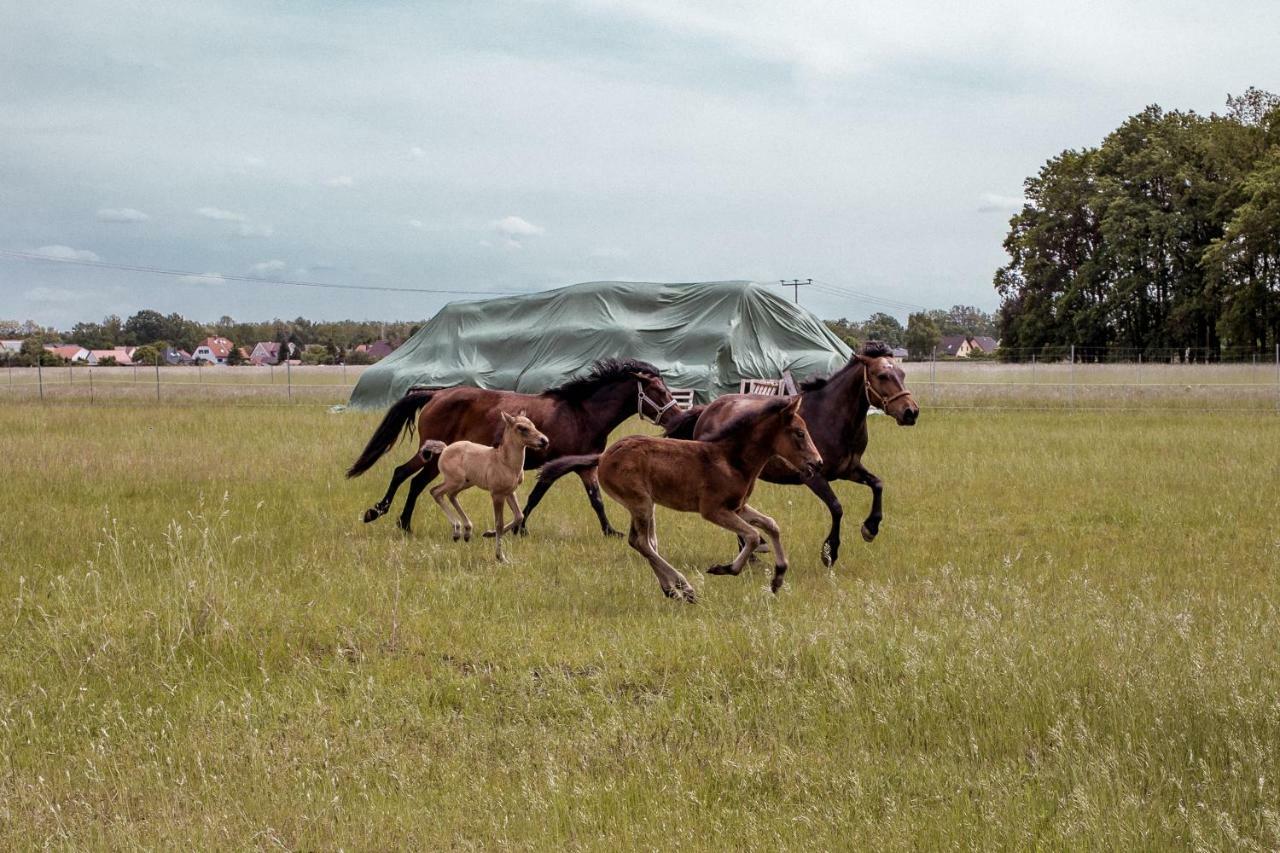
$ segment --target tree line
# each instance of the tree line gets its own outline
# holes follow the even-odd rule
[[[1148,351],[1166,348],[1189,349],[1210,359],[1228,349],[1259,350],[1280,344],[1280,97],[1252,87],[1242,95],[1228,98],[1226,114],[1208,116],[1151,106],[1125,121],[1096,147],[1061,152],[1025,182],[1025,206],[1011,219],[1004,245],[1010,260],[993,277],[1001,302],[997,317],[1002,349],[1056,351],[1068,345]]]
[[[851,321],[845,318],[825,321],[828,328],[855,350],[864,342],[873,340],[886,343],[893,347],[905,347],[913,358],[929,358],[944,336],[961,336],[972,337],[983,336],[998,337],[997,321],[995,316],[974,306],[956,305],[948,309],[935,309],[911,313],[905,326],[894,316],[883,313],[874,313],[865,321]]]
[[[78,322],[69,330],[63,331],[34,324],[0,321],[0,338],[24,340],[20,354],[5,353],[13,364],[57,363],[59,359],[51,353],[42,353],[44,344],[74,344],[86,349],[97,350],[126,346],[147,348],[140,360],[144,362],[167,346],[191,352],[207,337],[224,337],[240,347],[251,349],[257,342],[278,342],[288,350],[299,352],[312,351],[313,359],[323,362],[352,361],[354,347],[384,338],[397,343],[407,339],[419,329],[424,321],[375,322],[371,321],[314,321],[301,317],[290,320],[275,319],[263,322],[239,322],[227,315],[212,323],[202,323],[175,313],[166,314],[150,309],[143,309],[125,319],[112,314],[99,322]]]

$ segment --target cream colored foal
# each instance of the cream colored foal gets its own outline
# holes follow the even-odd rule
[[[474,485],[491,493],[494,511],[496,556],[499,562],[505,561],[501,541],[504,532],[503,505],[509,504],[514,515],[513,528],[524,519],[514,493],[523,480],[526,448],[545,449],[550,442],[522,412],[515,416],[502,412],[504,427],[502,439],[497,448],[468,441],[457,441],[446,446],[442,441],[426,440],[421,447],[421,455],[439,454],[438,468],[444,480],[429,491],[452,525],[454,542],[461,538],[469,542],[473,528],[472,522],[457,501],[457,495]],[[446,495],[457,517],[445,503]]]

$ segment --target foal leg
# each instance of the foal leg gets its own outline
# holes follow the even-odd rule
[[[597,469],[594,468],[578,472],[591,505],[597,516],[604,535],[612,537],[620,537],[624,535],[612,527],[607,517],[604,504],[601,496],[597,473]]]
[[[833,565],[838,558],[841,541],[841,528],[843,513],[843,508],[829,481],[820,474],[816,474],[811,478],[805,481],[805,485],[827,505],[831,518],[831,526],[829,534],[822,547],[821,559],[824,565],[829,567]]]
[[[502,537],[504,530],[504,523],[503,512],[506,501],[506,496],[501,496],[493,493],[492,501],[494,516],[495,545],[496,559],[498,563],[507,562],[502,550]]]
[[[722,574],[739,575],[752,554],[761,541],[761,536],[754,527],[737,514],[727,508],[719,508],[702,514],[704,518],[737,534],[744,545],[736,558],[729,564],[714,565],[707,570],[707,574]]]
[[[877,536],[882,518],[882,481],[875,475],[870,472],[858,461],[852,472],[851,479],[870,488],[873,495],[872,505],[870,513],[862,525],[861,534],[865,541],[870,542]]]
[[[506,501],[513,514],[513,521],[508,527],[508,531],[514,531],[520,529],[523,522],[524,517],[514,493],[507,495]]]
[[[411,519],[418,499],[421,493],[426,487],[437,475],[439,471],[437,455],[432,455],[430,459],[421,464],[422,469],[411,481],[407,498],[398,522],[400,529],[407,533],[411,532]]]
[[[774,519],[756,510],[748,505],[744,505],[738,513],[739,517],[753,526],[763,531],[768,535],[775,558],[775,573],[771,583],[771,589],[776,594],[782,585],[784,576],[788,567],[788,563],[780,536],[780,529]]]
[[[437,485],[430,490],[431,496],[437,503],[451,524],[453,541],[457,541],[461,536],[461,524],[457,517],[456,518],[444,501],[449,488],[449,483],[445,482]]]
[[[452,505],[463,522],[463,528],[462,537],[465,542],[469,542],[472,535],[473,526],[471,521],[457,499],[457,495],[463,491],[468,487],[464,485],[453,490],[449,495],[449,499]]]
[[[681,599],[689,603],[696,603],[696,593],[685,577],[657,553],[653,507],[649,506],[647,515],[632,509],[632,522],[628,539],[629,545],[647,559],[657,579],[663,592],[667,597]]]
[[[387,513],[398,489],[403,482],[423,467],[424,462],[420,454],[416,453],[411,459],[393,470],[392,478],[384,497],[372,507],[366,510],[363,516],[363,522],[368,523],[374,521]]]

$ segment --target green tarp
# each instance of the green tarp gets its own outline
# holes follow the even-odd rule
[[[464,385],[538,393],[606,357],[633,357],[658,366],[669,387],[694,389],[698,400],[705,402],[722,393],[736,392],[742,379],[778,379],[786,369],[798,379],[839,368],[850,358],[850,349],[809,312],[786,300],[778,287],[735,281],[673,284],[624,282],[592,282],[526,295],[489,300],[449,303],[398,350],[365,371],[352,393],[351,406],[380,409],[399,399],[413,385],[440,386]]]

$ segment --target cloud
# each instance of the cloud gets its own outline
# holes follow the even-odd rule
[[[249,239],[270,237],[275,233],[272,225],[256,225],[245,222],[240,224],[234,233],[234,236]]]
[[[213,272],[203,274],[182,276],[178,278],[179,281],[186,284],[209,285],[221,285],[226,283],[226,279],[221,274]]]
[[[521,248],[523,244],[522,239],[538,236],[545,233],[545,228],[530,222],[518,216],[510,215],[501,219],[492,221],[488,224],[502,239],[502,244],[509,248]]]
[[[80,298],[80,294],[76,292],[62,289],[43,287],[31,288],[23,293],[24,297],[34,302],[51,303],[66,303],[74,301]]]
[[[256,263],[252,265],[250,275],[265,277],[279,273],[286,269],[287,265],[284,261],[277,259],[273,259]]]
[[[207,219],[215,221],[236,222],[245,222],[246,218],[244,215],[234,212],[214,207],[200,207],[195,212],[197,215]]]
[[[329,178],[323,181],[324,186],[339,188],[346,188],[353,187],[355,183],[354,179],[348,175],[342,175]]]
[[[34,253],[50,258],[61,260],[90,261],[96,262],[101,260],[100,256],[90,250],[78,250],[68,246],[59,244],[43,246],[33,251]]]
[[[980,204],[976,211],[983,213],[1004,212],[1016,212],[1021,210],[1025,203],[1025,199],[1021,196],[1010,196],[987,192],[981,195]]]
[[[97,219],[102,222],[119,223],[139,223],[148,221],[150,217],[142,211],[130,208],[105,208],[97,211]]]

